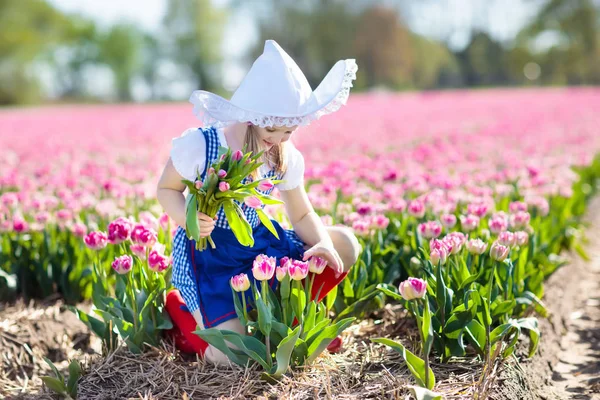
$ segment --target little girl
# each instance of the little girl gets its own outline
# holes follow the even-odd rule
[[[256,255],[263,254],[280,259],[284,257],[306,260],[315,255],[327,260],[328,268],[315,278],[314,288],[321,288],[320,300],[345,277],[349,269],[357,260],[361,247],[350,229],[343,227],[326,227],[313,209],[303,186],[304,158],[289,140],[300,125],[306,125],[324,115],[337,111],[347,100],[357,69],[354,60],[339,60],[314,92],[303,74],[287,53],[275,41],[267,40],[261,57],[256,60],[230,101],[212,93],[196,90],[189,99],[194,105],[194,112],[203,123],[203,128],[188,129],[179,137],[172,140],[171,156],[158,183],[157,198],[170,217],[179,225],[173,240],[173,284],[177,289],[168,293],[166,307],[175,325],[171,333],[178,348],[186,352],[196,352],[211,362],[219,364],[227,362],[226,356],[193,333],[196,327],[224,329],[243,333],[244,329],[236,315],[229,282],[233,275],[247,273],[252,280],[251,267]],[[203,180],[211,163],[217,159],[219,146],[230,148],[233,152],[244,148],[254,152],[265,151],[256,178],[270,178],[284,181],[276,185],[294,230],[286,230],[273,220],[279,240],[261,223],[254,209],[242,204],[245,217],[253,228],[254,246],[245,248],[238,242],[229,226],[222,209],[214,219],[198,212],[201,237],[211,236],[216,246],[202,251],[195,250],[195,241],[187,238],[185,230],[185,203],[183,178],[196,181],[198,172]],[[272,188],[262,193],[271,193]]]

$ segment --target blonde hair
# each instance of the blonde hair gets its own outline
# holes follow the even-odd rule
[[[280,177],[286,172],[287,166],[285,160],[286,154],[285,143],[279,143],[263,153],[263,155],[260,161],[264,163],[275,171]],[[246,147],[246,152],[258,153],[262,150],[259,141],[259,134],[254,125],[249,125],[247,128],[244,140],[244,144]],[[258,179],[258,169],[251,174],[253,179]]]

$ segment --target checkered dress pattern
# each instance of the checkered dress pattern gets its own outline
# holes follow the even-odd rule
[[[173,249],[172,253],[173,261],[173,268],[172,283],[180,292],[188,307],[191,312],[199,308],[198,294],[192,269],[192,261],[188,249],[189,241],[184,228],[178,226],[173,241]],[[199,128],[203,133],[206,140],[206,161],[204,169],[201,175],[202,180],[205,179],[207,170],[213,162],[217,160],[220,143],[217,130],[213,127],[204,129]],[[247,220],[253,228],[260,224],[260,220],[255,210],[239,202],[237,202],[241,207]],[[216,227],[231,230],[222,207],[217,214]],[[293,230],[285,230],[286,236],[295,244],[302,247],[304,244]],[[262,176],[263,178],[282,179],[272,170]],[[272,189],[260,193],[271,194]]]

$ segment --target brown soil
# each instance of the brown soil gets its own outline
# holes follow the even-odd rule
[[[0,304],[0,355],[1,359],[0,370],[0,398],[25,398],[26,394],[39,389],[42,384],[40,376],[53,376],[50,368],[42,357],[46,357],[55,364],[58,369],[64,372],[68,366],[68,360],[75,358],[83,360],[86,354],[94,354],[91,344],[99,344],[91,336],[86,326],[71,312],[66,310],[61,301],[50,303],[35,303],[25,304],[21,301],[9,306]]]
[[[508,363],[497,382],[497,388],[491,397],[499,399],[545,399],[549,400],[572,399],[600,399],[600,198],[596,198],[589,206],[586,221],[589,225],[585,235],[588,239],[585,248],[592,261],[586,261],[576,254],[569,254],[570,263],[556,272],[547,282],[544,301],[551,315],[548,319],[540,319],[540,328],[542,332],[539,352],[531,359],[520,358],[520,363]]]

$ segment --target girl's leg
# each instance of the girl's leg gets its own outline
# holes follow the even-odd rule
[[[181,351],[189,353],[196,353],[203,356],[208,345],[205,341],[193,333],[199,325],[203,328],[201,315],[199,311],[195,310],[193,314],[188,310],[182,297],[178,290],[173,290],[167,294],[166,302],[165,306],[173,322],[174,327],[169,334],[174,340],[176,345]]]
[[[166,308],[174,323],[174,327],[169,334],[173,338],[178,349],[184,352],[191,353],[196,353],[202,356],[208,361],[218,365],[228,364],[229,362],[226,355],[200,338],[200,337],[193,333],[197,328],[204,329],[202,317],[199,310],[195,310],[192,314],[188,311],[183,299],[178,290],[173,290],[167,294]],[[244,330],[239,319],[234,318],[213,327],[217,329],[234,331],[243,334]],[[230,344],[231,348],[236,347]]]
[[[209,345],[205,351],[205,359],[210,362],[216,365],[228,365],[230,362],[227,356],[219,350],[213,346]],[[214,327],[215,329],[224,330],[228,330],[236,332],[240,334],[245,334],[244,329],[238,317],[233,319],[229,320],[215,326]],[[237,347],[228,342],[227,342],[230,348],[238,349]]]

